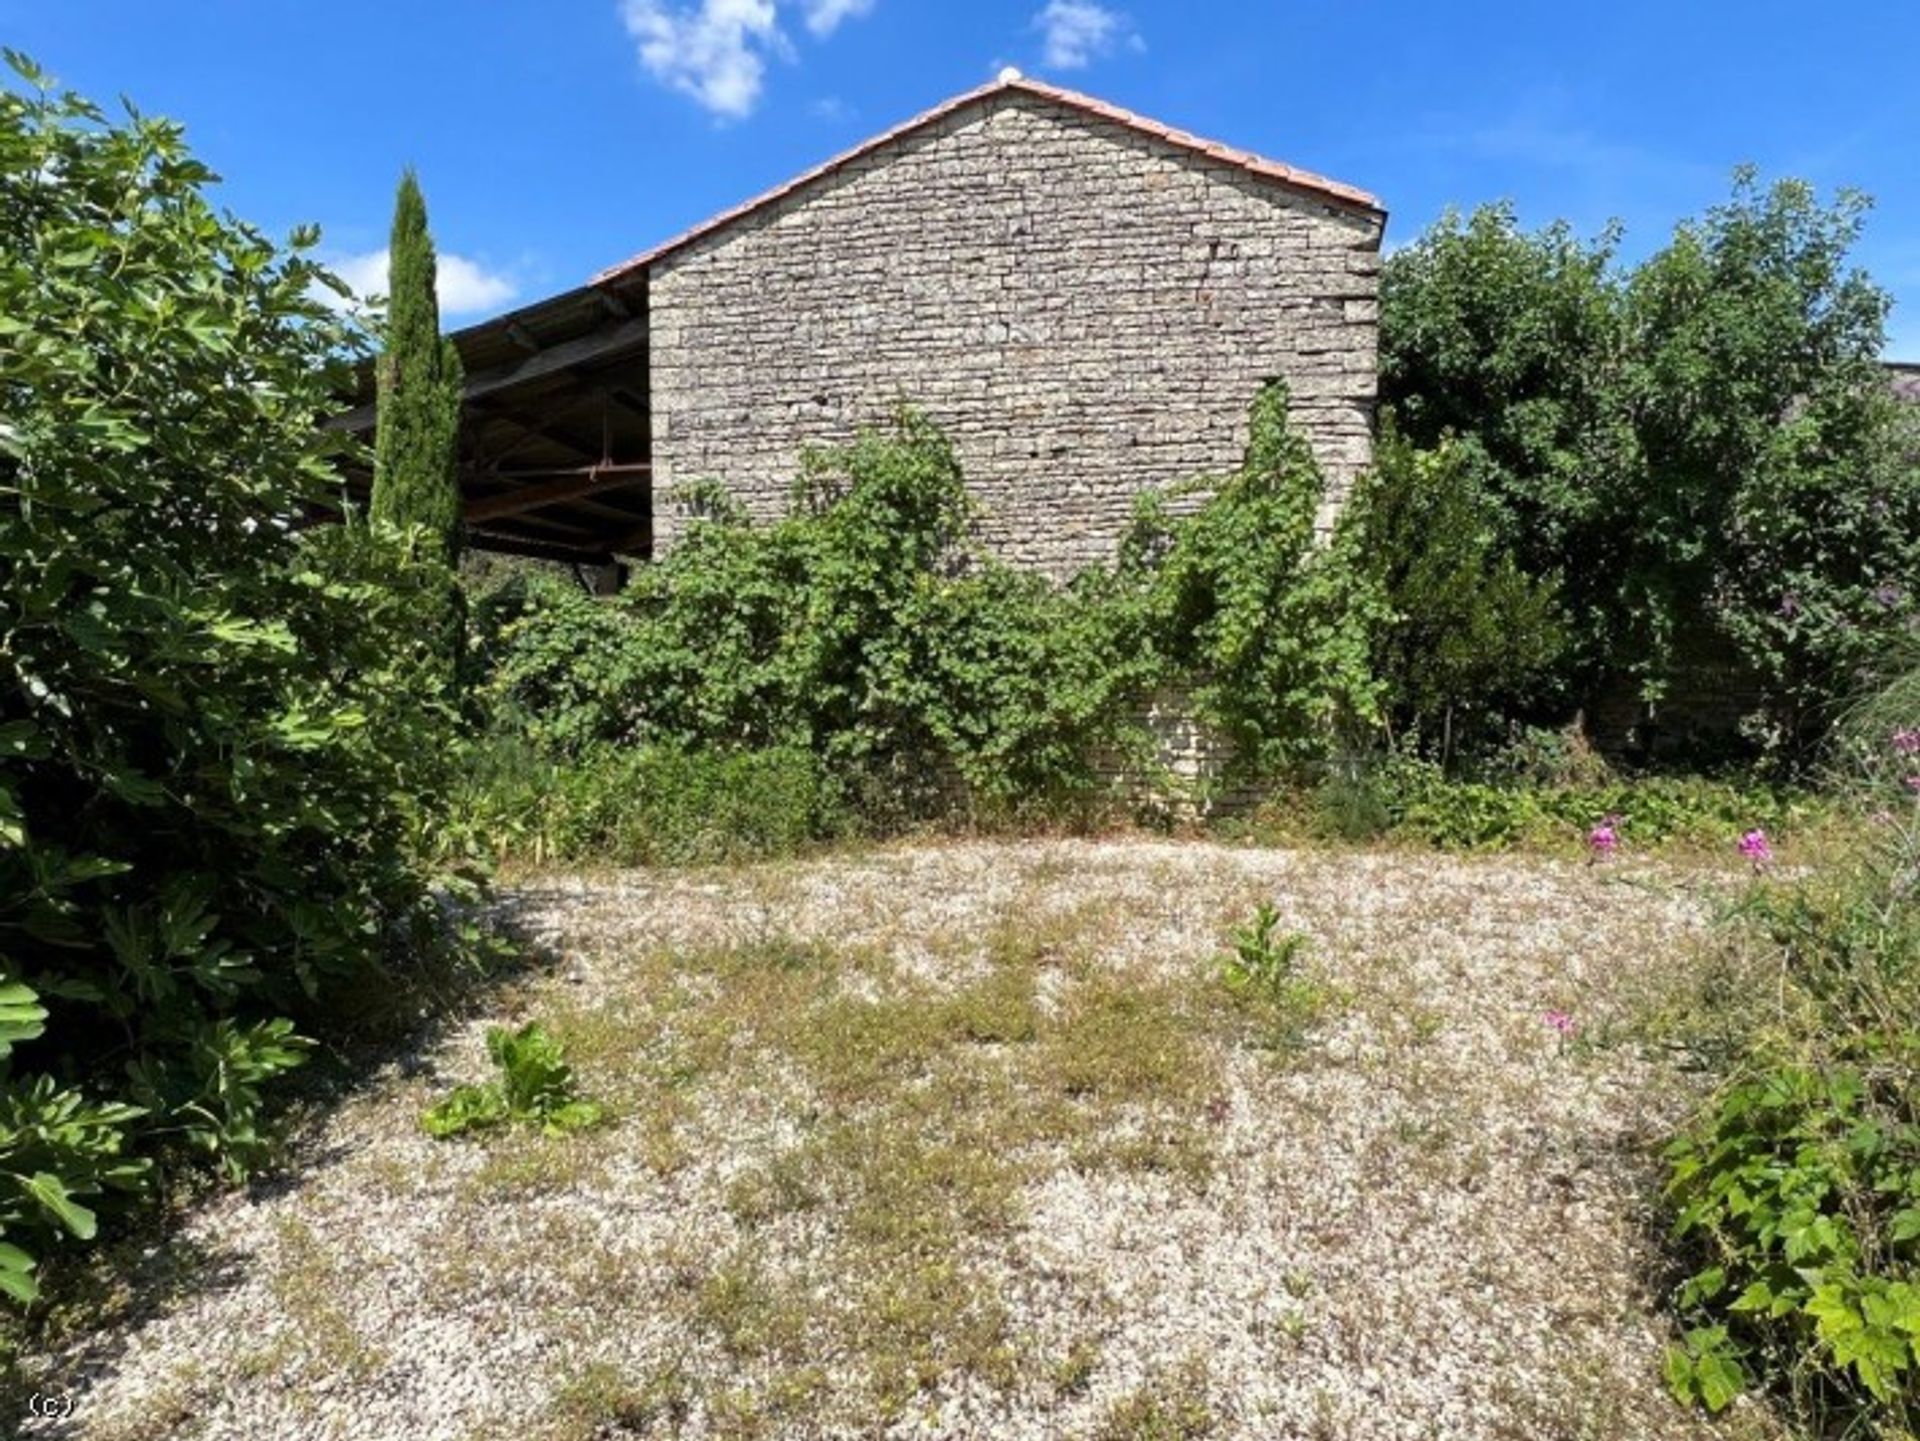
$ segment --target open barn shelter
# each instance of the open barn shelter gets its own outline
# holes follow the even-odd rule
[[[460,481],[468,542],[476,549],[609,570],[621,559],[651,557],[653,504],[645,278],[642,274],[577,289],[454,334],[466,374],[461,434]],[[370,435],[376,420],[370,368],[360,404],[340,419],[345,428]]]
[[[455,334],[467,373],[461,485],[474,547],[600,568],[649,559],[672,545],[687,519],[673,498],[686,481],[716,481],[761,521],[782,513],[804,448],[843,442],[905,401],[920,407],[951,437],[981,511],[981,539],[1009,561],[1058,577],[1110,557],[1140,492],[1230,470],[1245,444],[1247,407],[1263,383],[1279,378],[1329,481],[1328,521],[1370,456],[1377,359],[1377,289],[1384,210],[1365,191],[1164,126],[1073,92],[1012,74],[952,100],[568,292]],[[375,421],[369,396],[346,422],[364,433]]]

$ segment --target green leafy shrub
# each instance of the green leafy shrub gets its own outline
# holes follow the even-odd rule
[[[1557,604],[1558,573],[1530,577],[1518,564],[1503,529],[1509,521],[1487,486],[1485,457],[1472,442],[1444,439],[1435,450],[1419,451],[1400,436],[1389,415],[1378,441],[1359,551],[1391,614],[1375,631],[1373,666],[1385,686],[1385,707],[1395,732],[1438,742],[1439,756],[1447,762],[1461,742],[1474,750],[1497,736],[1509,720],[1548,699],[1570,642]]]
[[[1562,849],[1578,844],[1603,817],[1615,816],[1621,839],[1630,847],[1680,845],[1722,850],[1755,826],[1778,838],[1820,825],[1835,809],[1813,793],[1760,783],[1689,776],[1584,777],[1546,785],[1521,774],[1475,779],[1453,775],[1439,761],[1398,749],[1380,755],[1348,757],[1331,767],[1310,794],[1304,817],[1272,812],[1283,834],[1300,828],[1323,838],[1354,841],[1392,839],[1449,850]]]
[[[1676,1207],[1675,1234],[1712,1262],[1693,1271],[1676,1295],[1681,1313],[1724,1317],[1720,1325],[1693,1327],[1668,1361],[1668,1378],[1678,1394],[1718,1410],[1746,1387],[1748,1375],[1783,1376],[1809,1409],[1830,1410],[1871,1403],[1910,1427],[1920,1395],[1920,1275],[1914,1251],[1920,1236],[1920,1123],[1911,1087],[1853,1065],[1777,1063],[1728,1088],[1705,1121],[1671,1148],[1668,1194]]]
[[[686,751],[668,747],[598,748],[576,758],[555,758],[525,744],[504,738],[477,754],[475,770],[464,779],[462,804],[470,825],[490,839],[501,857],[540,864],[589,860],[621,865],[734,863],[794,854],[846,831],[847,823],[838,791],[812,753],[792,747],[755,751]]]
[[[577,756],[608,743],[688,751],[809,751],[845,789],[912,810],[949,804],[956,794],[990,807],[1024,796],[1085,791],[1098,783],[1090,758],[1117,722],[1117,701],[1134,671],[1070,596],[973,552],[964,543],[971,515],[950,446],[924,418],[904,411],[889,429],[866,434],[849,448],[808,455],[790,517],[756,527],[724,505],[700,506],[683,541],[615,602],[599,603],[556,583],[523,584],[480,603],[475,649],[503,721],[542,749]]]
[[[1792,885],[1759,885],[1739,914],[1737,932],[1765,977],[1737,1041],[1725,1083],[1668,1150],[1668,1197],[1686,1275],[1673,1300],[1685,1334],[1668,1359],[1668,1380],[1678,1394],[1718,1410],[1749,1385],[1772,1389],[1817,1430],[1906,1437],[1920,1420],[1920,1015],[1920,787],[1906,784],[1920,750],[1920,667],[1911,668],[1854,717],[1846,750],[1860,759],[1861,834],[1855,853]]]
[[[558,1041],[537,1023],[530,1023],[516,1031],[492,1026],[485,1037],[488,1055],[500,1072],[499,1078],[479,1085],[461,1086],[423,1113],[422,1126],[432,1137],[444,1138],[510,1124],[535,1124],[551,1136],[593,1127],[604,1119],[604,1109],[596,1103],[578,1098],[575,1078]]]
[[[356,529],[301,535],[306,516],[337,487],[324,430],[354,339],[312,294],[327,282],[299,234],[288,251],[216,211],[176,125],[137,116],[117,126],[13,56],[27,89],[0,92],[0,1014],[7,1052],[0,1078],[0,1283],[16,1298],[30,1293],[31,1257],[94,1232],[94,1208],[139,1191],[158,1160],[184,1145],[238,1171],[257,1159],[268,1088],[303,1055],[294,1028],[323,1028],[339,1007],[379,991],[384,971],[440,944],[445,928],[420,856],[457,756],[440,687],[420,684],[432,648],[414,638],[415,599],[443,581],[408,557],[409,537]]]
[[[1879,364],[1889,297],[1849,262],[1867,206],[1850,192],[1827,204],[1799,181],[1762,189],[1743,171],[1728,202],[1679,227],[1670,243],[1631,269],[1617,264],[1618,230],[1584,243],[1564,225],[1523,233],[1508,205],[1451,216],[1386,261],[1382,285],[1382,392],[1409,443],[1429,452],[1455,439],[1484,461],[1479,477],[1520,570],[1540,583],[1557,580],[1570,642],[1553,665],[1553,689],[1583,706],[1624,680],[1653,708],[1699,680],[1701,666],[1729,660],[1755,701],[1747,733],[1787,761],[1808,757],[1876,654],[1914,621],[1920,565],[1920,466]]]
[[[641,634],[628,608],[592,597],[578,584],[546,574],[514,573],[476,599],[471,609],[466,681],[482,719],[499,733],[523,739],[544,753],[574,757],[599,747],[635,741],[638,714],[632,699],[641,691]]]
[[[1287,423],[1287,389],[1277,382],[1266,385],[1252,407],[1248,449],[1240,471],[1223,480],[1197,512],[1175,519],[1157,493],[1143,496],[1110,593],[1116,629],[1148,647],[1161,663],[1156,682],[1192,698],[1198,715],[1234,743],[1234,772],[1255,778],[1287,774],[1326,756],[1342,734],[1376,720],[1380,687],[1369,664],[1373,632],[1386,614],[1382,595],[1361,560],[1369,506],[1364,492],[1345,508],[1329,542],[1316,544],[1315,523],[1325,496],[1324,479],[1305,439]]]
[[[814,789],[876,828],[943,814],[991,819],[1095,813],[1109,797],[1111,761],[1147,748],[1137,709],[1154,692],[1180,693],[1236,743],[1243,771],[1262,775],[1325,753],[1339,725],[1369,721],[1375,692],[1367,671],[1369,628],[1381,609],[1354,561],[1358,530],[1345,525],[1327,546],[1313,540],[1323,481],[1304,442],[1287,428],[1285,390],[1271,386],[1256,403],[1246,464],[1192,514],[1174,518],[1164,500],[1147,500],[1119,564],[1061,589],[995,561],[970,543],[971,510],[950,444],[911,410],[847,447],[808,455],[788,518],[760,527],[701,490],[684,540],[617,600],[599,603],[556,581],[515,579],[474,606],[473,673],[502,730],[558,760],[546,784],[559,798],[527,802],[544,831],[603,837],[624,857],[717,854],[716,843],[685,844],[669,798],[648,779],[665,766],[711,778],[710,800],[725,796],[732,762],[691,759],[708,754],[817,758]],[[576,778],[593,775],[609,787],[603,801],[573,794]],[[666,825],[657,844],[642,838],[643,814]],[[610,758],[620,747],[654,757],[631,765]]]
[[[1271,1044],[1280,1049],[1292,1049],[1300,1044],[1309,1028],[1323,1014],[1332,999],[1326,987],[1306,973],[1302,964],[1309,941],[1300,933],[1278,934],[1280,914],[1271,903],[1261,902],[1251,923],[1232,932],[1230,950],[1220,961],[1222,981],[1230,994],[1244,1007],[1256,1014]]]

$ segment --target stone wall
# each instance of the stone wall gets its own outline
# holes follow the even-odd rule
[[[1296,415],[1330,476],[1330,515],[1368,459],[1375,384],[1380,216],[1296,191],[1119,124],[1019,91],[1001,91],[861,157],[843,169],[656,262],[649,277],[657,546],[670,547],[681,523],[665,493],[686,480],[718,479],[761,520],[783,514],[802,445],[841,442],[904,399],[920,406],[951,435],[983,514],[983,539],[1006,558],[1060,577],[1111,555],[1137,491],[1231,469],[1246,442],[1246,410],[1263,380],[1285,378]]]

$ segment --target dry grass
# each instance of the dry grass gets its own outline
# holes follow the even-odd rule
[[[1642,1037],[1673,1019],[1702,910],[1697,873],[1591,870],[1549,862],[1273,852],[1179,844],[1050,842],[903,849],[750,870],[552,878],[523,886],[510,907],[561,959],[444,1047],[429,1075],[394,1074],[314,1126],[293,1184],[203,1206],[182,1237],[224,1263],[229,1281],[181,1293],[152,1318],[79,1337],[38,1365],[81,1396],[71,1434],[477,1438],[895,1436],[1668,1438],[1708,1434],[1661,1393],[1646,1230],[1647,1147],[1685,1098]],[[553,1028],[611,1123],[583,1135],[434,1143],[416,1129],[422,1106],[481,1071],[484,1024],[538,1016]],[[1305,937],[1312,1007],[1277,1018],[1227,991],[1215,965],[1226,934],[1267,900]],[[1542,1022],[1549,1007],[1576,1015],[1583,1038],[1566,1046]]]

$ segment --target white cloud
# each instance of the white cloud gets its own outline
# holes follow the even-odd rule
[[[755,109],[763,92],[768,58],[792,58],[792,47],[780,22],[782,15],[796,8],[807,30],[818,39],[830,36],[843,22],[869,14],[878,0],[621,0],[621,17],[647,72],[665,86],[690,97],[722,120],[742,119]]]
[[[1050,67],[1063,70],[1081,69],[1122,47],[1144,51],[1145,44],[1127,13],[1105,7],[1094,0],[1049,0],[1032,22],[1043,34],[1045,63]]]
[[[442,253],[437,256],[437,295],[443,315],[453,316],[495,309],[517,297],[518,287],[514,280],[464,256]],[[327,261],[328,268],[347,285],[362,304],[388,293],[389,251],[385,250],[335,257]],[[344,307],[348,303],[326,291],[327,302]]]
[[[844,20],[862,18],[873,9],[876,0],[806,0],[805,21],[808,29],[816,36],[823,37],[830,35]]]
[[[701,0],[696,9],[677,8],[658,0],[624,0],[622,12],[626,28],[637,44],[642,63],[655,78],[724,118],[742,118],[755,108],[763,86],[766,50],[781,51],[786,43],[778,25],[775,0]]]

